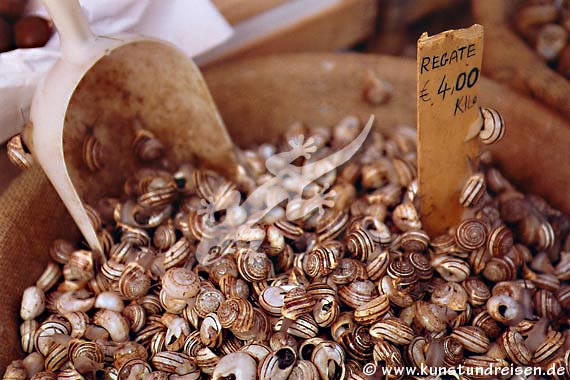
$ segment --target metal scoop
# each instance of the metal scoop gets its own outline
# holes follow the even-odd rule
[[[100,241],[83,204],[94,205],[95,201],[105,196],[118,196],[123,182],[142,164],[132,154],[134,140],[156,135],[165,146],[163,162],[186,162],[194,159],[231,177],[235,175],[236,159],[234,147],[198,68],[186,55],[170,44],[157,40],[134,35],[94,36],[77,0],[42,0],[60,35],[62,56],[38,87],[31,108],[31,123],[24,132],[24,140],[51,181],[91,248],[98,253],[102,252]]]

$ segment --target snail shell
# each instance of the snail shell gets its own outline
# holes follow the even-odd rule
[[[284,301],[281,312],[282,316],[291,320],[295,320],[299,318],[299,317],[312,311],[317,301],[304,289],[300,287],[295,287],[286,293],[284,297]]]
[[[494,257],[503,257],[510,251],[514,244],[513,239],[513,235],[509,228],[501,224],[493,229],[489,237],[488,244],[488,248]]]
[[[197,275],[189,269],[181,268],[174,268],[167,270],[162,279],[162,287],[168,296],[180,300],[189,299],[195,297],[198,293],[200,289],[200,281]]]
[[[288,380],[318,380],[320,379],[318,370],[315,365],[311,362],[307,360],[298,360],[295,364],[291,371],[290,376],[289,374]]]
[[[372,300],[357,307],[354,312],[354,319],[357,323],[365,325],[369,325],[379,320],[390,311],[390,305],[388,297],[385,295],[380,295]]]
[[[502,117],[499,112],[491,108],[481,107],[480,110],[483,119],[483,123],[481,131],[479,135],[481,142],[487,145],[492,144],[501,140],[504,135],[506,127],[505,121]]]
[[[96,343],[74,339],[68,343],[68,355],[75,368],[81,373],[91,372],[94,369],[93,364],[99,364],[104,362],[104,355],[100,346]]]
[[[372,238],[372,237],[367,231],[367,230],[359,226],[357,227],[352,227],[350,232],[346,238],[346,243],[347,249],[350,253],[351,257],[361,261],[366,262],[369,256],[371,255],[375,248],[375,243]]]
[[[293,321],[288,327],[286,333],[299,338],[306,339],[312,338],[316,336],[319,331],[319,327],[316,322],[314,318],[309,314],[305,314]],[[283,318],[276,323],[274,327],[276,331],[281,331],[285,323]]]
[[[538,363],[536,364],[544,363],[553,358],[558,350],[564,345],[565,338],[561,332],[550,330],[547,335],[543,342],[534,350],[533,357],[533,363]]]
[[[49,371],[56,371],[60,369],[67,362],[68,358],[68,349],[66,345],[56,343],[52,343],[49,348],[45,357],[45,369]]]
[[[351,358],[362,361],[371,359],[374,344],[374,340],[371,336],[367,327],[361,326],[357,326],[354,330],[346,331],[338,338],[338,342],[343,347],[345,351]]]
[[[445,255],[439,255],[432,259],[431,263],[433,268],[437,271],[444,280],[454,282],[461,282],[468,278],[471,270],[469,264],[462,259]]]
[[[372,282],[367,280],[360,280],[352,282],[348,285],[340,287],[338,294],[340,301],[344,304],[354,309],[372,300],[377,296],[377,292],[376,288]]]
[[[199,317],[204,318],[211,313],[216,312],[221,304],[225,299],[224,295],[218,290],[213,287],[202,287],[196,298],[193,308]]]
[[[383,340],[379,340],[375,345],[373,351],[373,356],[374,362],[380,365],[385,365],[385,367],[394,369],[394,368],[403,366],[403,359],[400,350],[398,349],[388,342]]]
[[[246,248],[247,249],[242,249],[237,252],[237,266],[240,274],[243,279],[250,282],[258,282],[266,279],[273,270],[273,267],[271,262],[265,253],[256,251]]]
[[[408,203],[402,203],[396,207],[392,213],[392,220],[398,229],[402,231],[416,230],[421,229],[422,225],[417,211],[415,207],[412,203],[406,202]]]
[[[526,345],[523,336],[519,333],[510,329],[508,329],[500,336],[499,341],[503,350],[511,361],[516,364],[521,365],[529,365],[532,360],[532,354]]]
[[[215,313],[211,313],[203,320],[200,326],[200,339],[204,345],[210,348],[215,348],[219,347],[222,343],[222,326],[217,315]]]
[[[17,167],[23,170],[30,168],[34,162],[33,157],[23,142],[20,133],[9,140],[6,146],[7,151],[7,155],[11,163]]]
[[[128,300],[136,299],[145,296],[148,292],[151,286],[151,280],[142,266],[135,262],[127,264],[121,275],[118,283],[120,294]]]
[[[377,322],[370,327],[370,335],[374,338],[381,340],[385,340],[397,345],[406,345],[411,343],[415,335],[413,329],[404,322],[400,318],[388,317]]]
[[[543,289],[539,289],[534,295],[534,302],[535,310],[538,316],[552,320],[556,320],[562,311],[561,305],[556,297],[552,292]]]
[[[343,251],[342,244],[336,241],[328,241],[321,244],[307,254],[303,262],[303,270],[308,276],[313,278],[316,277],[325,276],[331,273],[338,265],[338,261],[342,255]]]
[[[490,343],[489,339],[485,333],[482,329],[474,326],[462,326],[454,329],[450,336],[456,340],[468,351],[476,353],[483,353],[487,352]]]
[[[412,253],[413,252],[421,252],[426,251],[429,245],[430,241],[429,237],[425,231],[417,230],[408,231],[401,235],[400,242],[400,247],[406,252]]]
[[[367,275],[366,270],[361,262],[354,259],[344,258],[339,260],[337,267],[333,271],[330,276],[331,280],[337,285],[346,285],[358,279],[366,279]]]
[[[483,306],[486,302],[491,296],[491,292],[485,283],[481,279],[477,278],[469,278],[463,282],[463,287],[467,294],[469,302],[475,307],[479,306]]]
[[[22,299],[20,310],[20,316],[24,321],[28,320],[32,320],[42,314],[45,309],[46,304],[46,300],[44,292],[38,287],[35,286],[26,288],[23,294]]]
[[[500,258],[496,257],[492,257],[487,263],[482,273],[484,277],[493,282],[497,282],[513,280],[516,279],[517,269],[513,260],[509,257],[504,257]]]
[[[163,267],[167,270],[171,268],[179,266],[185,262],[190,255],[192,250],[192,246],[191,242],[184,237],[182,237],[173,245],[166,251],[164,258]]]
[[[452,310],[461,311],[466,309],[468,300],[468,295],[464,288],[458,283],[446,282],[441,284],[436,285],[432,291],[431,300],[434,304],[447,307]]]
[[[163,351],[155,354],[151,359],[152,366],[157,370],[169,373],[176,373],[181,375],[189,373],[195,370],[195,366],[189,356],[183,353],[177,352]]]
[[[38,322],[34,320],[25,320],[20,326],[20,333],[22,350],[27,353],[31,353],[34,348],[34,336],[39,326]]]
[[[343,379],[346,372],[345,362],[346,356],[341,346],[336,343],[329,341],[323,341],[316,346],[313,351],[311,357],[311,361],[318,369],[321,379],[331,380],[336,379]]]
[[[70,256],[76,249],[74,245],[70,242],[66,240],[62,239],[55,240],[50,249],[49,254],[50,256],[56,263],[64,265],[68,262]]]
[[[296,352],[290,347],[284,347],[266,356],[260,364],[258,368],[258,375],[260,379],[287,380],[293,368],[296,361]]]
[[[507,325],[516,325],[519,321],[523,319],[523,311],[520,304],[512,298],[506,295],[494,295],[487,302],[487,310],[490,316],[497,322]]]
[[[153,133],[147,130],[140,128],[138,128],[135,133],[135,138],[133,139],[132,146],[134,152],[138,159],[144,162],[151,162],[156,160],[160,158],[164,153],[164,147],[161,142],[157,139]]]
[[[502,329],[498,324],[491,316],[487,310],[483,310],[473,318],[472,323],[473,326],[478,327],[483,330],[490,339],[494,339],[501,335]]]
[[[312,312],[316,323],[318,327],[325,328],[331,326],[332,324],[337,318],[340,313],[340,306],[336,296],[332,295],[327,295],[317,300]]]
[[[222,380],[230,378],[234,378],[236,380],[256,380],[257,376],[257,363],[253,357],[245,352],[236,352],[224,356],[220,359],[213,372],[212,376],[212,380]]]
[[[463,187],[459,198],[459,202],[463,207],[468,208],[476,206],[486,194],[486,184],[484,175],[481,173],[476,173],[469,177],[467,181]]]
[[[368,275],[369,279],[373,281],[377,281],[382,278],[386,274],[388,267],[390,263],[390,254],[388,250],[382,250],[374,259],[367,264],[366,268]]]
[[[231,329],[240,332],[245,332],[252,328],[254,323],[254,316],[253,307],[249,301],[239,298],[229,298],[223,301],[217,311],[217,314],[222,327]]]
[[[146,323],[146,312],[144,308],[138,304],[134,303],[125,307],[122,312],[123,317],[128,321],[130,328],[132,332],[137,333],[142,330]]]
[[[480,220],[472,218],[465,220],[456,228],[455,239],[457,243],[461,248],[470,251],[483,247],[485,245],[489,232],[485,223]]]
[[[348,226],[349,216],[347,212],[343,210],[330,209],[326,209],[324,214],[319,220],[316,227],[316,231],[318,242],[322,242],[334,239]]]
[[[433,276],[433,270],[429,260],[427,256],[419,252],[411,252],[408,257],[410,263],[415,270],[416,275],[417,273],[418,280],[422,281],[426,281],[430,280]]]

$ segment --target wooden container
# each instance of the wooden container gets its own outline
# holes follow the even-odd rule
[[[205,77],[234,141],[242,146],[273,140],[293,122],[299,120],[311,125],[331,126],[346,114],[354,114],[365,120],[372,114],[376,115],[376,127],[387,133],[397,124],[415,125],[415,92],[416,84],[415,61],[377,56],[326,54],[302,54],[268,58],[260,58],[221,65],[205,71]],[[55,193],[40,170],[35,168],[18,177],[0,199],[0,306],[0,340],[3,348],[0,352],[0,374],[10,361],[21,356],[18,332],[21,294],[26,287],[32,285],[43,270],[48,258],[47,249],[55,238],[79,239],[78,233]],[[501,111],[508,124],[507,132],[502,142],[491,149],[503,172],[525,190],[541,193],[557,207],[570,212],[570,162],[567,158],[567,143],[570,139],[570,125],[558,116],[539,104],[489,80],[483,80],[480,92],[484,105],[491,106]],[[391,100],[385,105],[374,107],[362,101],[362,94],[369,69],[391,83],[395,89]]]

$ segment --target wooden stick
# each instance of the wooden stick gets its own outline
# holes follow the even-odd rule
[[[447,31],[431,37],[424,33],[418,41],[417,76],[418,148],[418,177],[423,228],[430,234],[440,234],[461,220],[463,210],[459,203],[459,194],[463,183],[471,173],[470,161],[478,156],[479,141],[476,137],[481,118],[479,111],[478,86],[481,76],[481,65],[483,53],[483,26],[473,24],[471,28]]]

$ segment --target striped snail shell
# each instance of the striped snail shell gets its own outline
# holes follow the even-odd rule
[[[70,242],[66,240],[62,239],[56,239],[52,245],[49,251],[50,256],[56,263],[65,265],[69,259],[70,255],[76,250],[75,246]]]
[[[482,273],[485,278],[493,282],[497,282],[513,280],[516,278],[517,270],[516,265],[510,257],[492,257],[487,263]]]
[[[486,334],[481,328],[472,326],[462,326],[454,329],[450,336],[455,339],[468,351],[476,353],[486,353],[489,347],[490,341]]]
[[[543,342],[534,350],[533,357],[533,362],[538,364],[543,363],[553,358],[558,350],[562,347],[565,341],[565,338],[561,332],[550,330],[547,335]]]
[[[301,287],[295,287],[286,293],[284,297],[284,303],[282,309],[282,316],[291,320],[295,320],[303,315],[311,312],[316,303],[316,301],[306,290]]]
[[[33,157],[23,142],[20,133],[9,140],[6,146],[7,151],[7,155],[11,163],[17,167],[24,170],[30,168],[34,162]]]
[[[418,281],[418,275],[415,268],[407,258],[400,258],[392,260],[388,267],[387,272],[388,276],[392,278],[394,283],[399,289],[403,290],[411,286],[416,284]]]
[[[426,251],[430,243],[430,239],[426,232],[421,230],[412,230],[408,231],[401,235],[400,242],[400,247],[406,252],[421,252]]]
[[[561,305],[556,297],[552,292],[543,289],[539,289],[534,295],[534,302],[536,314],[540,317],[546,318],[550,320],[556,320],[562,311]]]
[[[88,363],[103,363],[104,359],[104,355],[103,352],[98,344],[94,342],[82,341],[83,340],[74,339],[68,343],[68,355],[74,366],[78,371],[83,372],[81,368]],[[87,371],[92,370],[92,368],[88,368]]]
[[[247,248],[238,250],[237,255],[237,264],[238,270],[243,279],[250,282],[256,282],[264,280],[269,276],[273,269],[272,263],[264,252],[257,251]]]
[[[411,252],[408,257],[410,263],[414,268],[420,281],[425,281],[430,280],[433,276],[433,269],[428,258],[425,254],[418,252]]]
[[[354,320],[358,323],[364,325],[369,325],[374,323],[379,320],[390,311],[390,305],[388,297],[382,294],[372,300],[357,307],[354,312]]]
[[[248,284],[243,279],[235,277],[230,274],[225,274],[219,281],[219,287],[223,294],[228,297],[235,297],[248,298],[250,292]]]
[[[514,243],[513,239],[513,235],[510,229],[503,224],[501,224],[493,229],[489,237],[488,244],[488,248],[492,255],[496,257],[502,257],[506,255],[512,248]]]
[[[507,329],[501,336],[499,340],[502,349],[506,354],[509,359],[514,363],[520,365],[529,365],[532,360],[532,354],[526,345],[524,337],[520,333],[515,331],[511,329]]]
[[[352,282],[348,285],[340,287],[338,293],[339,298],[342,303],[354,309],[374,299],[377,295],[377,291],[376,287],[374,283],[368,280],[360,280]]]
[[[226,275],[229,275],[233,277],[238,277],[238,268],[233,255],[226,255],[221,258],[210,265],[208,271],[208,280],[214,283],[214,284],[218,284],[221,278]]]
[[[317,236],[319,242],[323,242],[327,240],[334,239],[347,227],[349,219],[349,215],[346,211],[330,208],[326,209],[324,214],[317,223],[316,230]]]
[[[504,135],[506,127],[506,124],[499,112],[491,108],[481,107],[480,110],[482,117],[483,121],[482,128],[479,134],[480,141],[487,145],[492,144],[502,139]]]
[[[188,269],[182,268],[172,268],[166,272],[162,279],[162,286],[164,291],[171,297],[175,299],[188,299],[196,296],[200,289],[200,282],[199,278],[195,273]]]
[[[486,247],[483,247],[472,251],[468,259],[471,266],[473,270],[474,274],[478,275],[483,271],[487,263],[491,258],[491,254]]]
[[[303,263],[303,271],[310,277],[316,277],[325,276],[331,273],[337,266],[339,260],[343,253],[343,247],[341,243],[337,241],[331,240],[321,244],[307,254]]]
[[[366,262],[371,254],[375,248],[375,244],[373,240],[371,235],[367,231],[367,230],[360,226],[352,227],[350,232],[346,238],[346,243],[347,249],[351,256],[356,259]]]
[[[197,314],[200,318],[204,318],[211,313],[216,312],[221,304],[225,299],[224,294],[219,290],[213,287],[202,287],[197,295],[194,303],[193,308]]]
[[[153,133],[147,130],[141,128],[137,128],[132,144],[132,148],[138,159],[144,162],[149,162],[154,161],[158,159],[163,155],[164,151],[164,147],[158,138],[157,139]]]
[[[151,280],[150,278],[142,266],[135,262],[130,262],[124,269],[119,280],[119,291],[122,296],[130,300],[139,298],[145,296],[148,292],[151,286]]]
[[[155,231],[153,237],[153,243],[156,248],[162,250],[167,250],[175,243],[177,239],[176,230],[174,226],[174,223],[170,218],[166,223],[159,226]]]
[[[371,359],[374,344],[374,340],[371,336],[367,327],[363,326],[358,326],[353,330],[345,331],[339,338],[338,342],[344,349],[348,356],[356,360],[365,361]]]
[[[502,329],[497,322],[491,316],[487,310],[483,310],[478,314],[474,317],[471,323],[473,326],[481,328],[492,341],[501,335]]]
[[[298,360],[294,366],[287,380],[319,380],[320,378],[319,373],[315,365],[311,362],[307,360]]]
[[[255,320],[253,308],[252,304],[247,300],[240,298],[229,298],[222,302],[217,311],[218,318],[223,328],[229,328],[241,332],[245,332],[252,328]]]
[[[483,247],[485,244],[489,233],[487,225],[480,220],[473,218],[464,220],[457,228],[455,235],[455,240],[460,247],[466,250],[471,251]]]
[[[470,304],[476,307],[479,306],[483,306],[486,302],[491,296],[491,293],[488,287],[481,279],[473,277],[468,279],[463,282],[463,287],[467,294]]]
[[[447,307],[452,310],[459,311],[465,310],[467,306],[468,298],[467,292],[465,290],[459,283],[450,282],[446,282],[435,286],[431,295],[431,299],[434,304]]]
[[[309,314],[304,314],[292,322],[287,328],[286,333],[303,339],[309,339],[315,337],[319,332],[319,327],[316,322],[314,318]],[[280,318],[277,322],[274,327],[275,330],[281,332],[284,325],[286,325],[285,318]]]
[[[486,193],[486,184],[484,174],[480,173],[477,173],[470,176],[463,187],[460,195],[459,202],[463,207],[468,208],[476,206],[484,196]]]
[[[339,260],[337,267],[333,271],[330,276],[331,280],[337,285],[345,285],[350,283],[355,280],[360,279],[366,279],[367,275],[366,270],[364,266],[360,261],[353,259],[348,258],[344,258]]]
[[[319,327],[324,328],[329,327],[337,318],[340,313],[340,306],[336,296],[332,295],[327,295],[317,300],[312,312],[316,323]]]
[[[457,340],[450,336],[448,336],[442,339],[443,359],[443,365],[445,366],[452,367],[456,366],[463,360],[464,356],[464,348]]]
[[[82,153],[83,161],[87,168],[92,172],[96,172],[102,168],[104,163],[103,158],[104,153],[102,144],[98,140],[93,134],[87,134],[84,139],[82,149]]]
[[[193,249],[192,244],[189,240],[184,237],[182,237],[173,245],[165,252],[164,257],[163,265],[165,270],[182,265],[186,261],[190,255]]]
[[[368,276],[371,280],[376,281],[382,278],[386,274],[388,267],[390,263],[390,252],[387,250],[382,250],[374,259],[367,264],[366,268]]]
[[[370,327],[370,335],[375,338],[381,340],[386,340],[397,345],[406,345],[411,343],[415,335],[413,329],[399,318],[389,317],[381,320]]]

